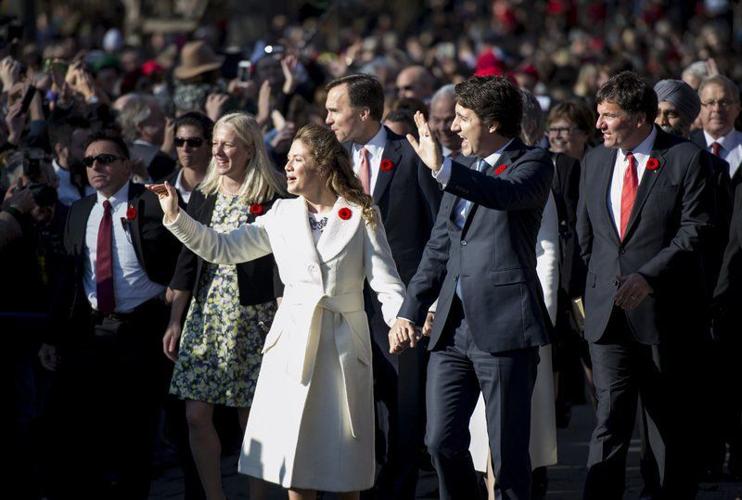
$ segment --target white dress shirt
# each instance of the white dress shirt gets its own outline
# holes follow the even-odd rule
[[[182,181],[183,173],[183,167],[178,172],[175,182],[174,186],[180,194],[180,198],[184,201],[185,204],[188,204],[192,191],[186,189]]]
[[[608,199],[607,201],[609,212],[612,216],[614,224],[618,230],[621,218],[621,200],[624,177],[628,164],[626,157],[629,150],[619,149],[616,156]],[[650,157],[657,133],[654,127],[650,133],[638,146],[631,150],[635,159],[637,168],[637,191],[645,171],[647,161]]]
[[[383,153],[387,138],[387,134],[385,129],[382,125],[376,135],[366,144],[359,144],[353,143],[351,151],[354,171],[357,177],[359,175],[361,158],[361,149],[365,147],[368,152],[368,158],[370,170],[369,188],[371,194],[373,194],[379,171]]]
[[[128,204],[129,182],[107,200],[111,203],[112,219],[112,239],[113,275],[115,306],[115,312],[120,313],[129,312],[141,304],[165,292],[165,287],[151,281],[138,261],[132,241],[130,223],[126,218]],[[102,202],[107,198],[98,191],[96,204],[92,208],[86,225],[85,242],[85,254],[83,276],[84,289],[92,308],[97,310],[97,301],[95,267],[99,227],[104,213]]]
[[[734,176],[742,161],[742,132],[732,129],[727,135],[716,139],[712,138],[704,129],[704,137],[707,145],[707,149],[710,153],[712,150],[711,145],[715,142],[719,143],[721,147],[719,153],[721,158],[725,160],[729,165],[729,173],[730,177]]]

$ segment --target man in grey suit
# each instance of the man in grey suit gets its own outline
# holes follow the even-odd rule
[[[415,115],[421,142],[408,135],[408,139],[445,192],[434,227],[417,271],[408,286],[407,296],[390,333],[391,348],[398,351],[416,344],[415,326],[422,326],[432,301],[439,298],[429,343],[430,355],[426,390],[427,414],[426,444],[438,474],[441,499],[475,499],[479,496],[477,479],[469,452],[469,421],[481,390],[484,396],[497,499],[530,499],[531,472],[529,448],[531,396],[535,380],[539,346],[549,343],[549,332],[536,267],[536,238],[554,170],[547,152],[527,147],[519,140],[522,100],[520,91],[506,79],[476,77],[456,85],[456,115],[451,127],[462,139],[462,154],[479,158],[470,168],[448,158],[443,162],[435,140],[420,114]]]
[[[577,229],[580,249],[588,269],[585,293],[585,338],[589,343],[597,400],[597,422],[591,440],[584,499],[623,499],[626,454],[630,443],[639,397],[647,428],[649,445],[657,461],[660,485],[653,498],[680,500],[694,498],[695,487],[687,436],[696,426],[686,415],[684,392],[693,362],[688,348],[704,330],[705,312],[708,302],[700,242],[708,233],[710,202],[707,171],[702,164],[702,152],[690,142],[667,134],[653,123],[658,109],[656,92],[633,72],[621,72],[603,85],[597,93],[598,128],[603,134],[604,144],[588,152],[583,161]]]

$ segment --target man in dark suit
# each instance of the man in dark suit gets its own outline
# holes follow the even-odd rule
[[[448,158],[444,163],[422,115],[416,115],[421,142],[408,135],[419,156],[445,190],[436,223],[417,272],[409,284],[406,299],[389,336],[394,351],[416,343],[413,325],[422,325],[432,301],[439,299],[430,337],[430,359],[428,367],[426,443],[438,474],[441,499],[478,499],[478,484],[469,450],[468,424],[481,390],[484,396],[497,499],[530,499],[531,476],[529,449],[531,400],[538,360],[538,347],[549,342],[548,322],[536,270],[535,247],[542,213],[551,185],[554,168],[546,151],[527,147],[518,139],[522,113],[521,92],[504,78],[478,78],[456,85],[456,117],[451,127],[462,139],[462,154],[479,158],[470,169]]]
[[[689,346],[704,329],[704,311],[708,304],[699,242],[705,235],[710,220],[706,170],[701,164],[701,151],[691,143],[667,134],[653,124],[659,106],[653,89],[631,72],[622,72],[610,79],[597,93],[598,128],[603,134],[604,144],[588,152],[583,162],[577,228],[581,254],[588,268],[585,295],[585,336],[589,344],[597,401],[597,421],[591,442],[584,498],[606,500],[623,498],[626,459],[640,395],[651,450],[656,458],[660,482],[656,497],[664,499],[694,498],[696,485],[685,438],[698,424],[685,417],[683,391],[687,384]]]
[[[734,124],[742,109],[740,105],[740,93],[736,84],[728,78],[722,75],[716,75],[707,78],[701,82],[698,92],[701,103],[700,119],[703,129],[692,132],[691,139],[695,144],[727,162],[729,166],[729,174],[732,184],[732,190],[742,179],[742,171],[739,167],[742,162],[742,133],[734,128]]]
[[[384,104],[383,87],[374,77],[357,74],[338,79],[328,83],[327,114],[326,122],[349,151],[356,171],[367,193],[372,194],[375,204],[379,207],[389,243],[400,277],[407,284],[417,268],[434,222],[441,196],[440,190],[405,138],[395,134],[381,124]],[[388,326],[384,323],[378,299],[366,289],[365,300],[373,342],[373,356],[379,437],[377,441],[377,460],[381,465],[375,490],[378,498],[414,498],[417,476],[418,459],[423,444],[424,394],[425,352],[410,352],[400,357],[389,355]]]
[[[739,326],[742,322],[742,317],[739,306],[742,302],[742,184],[738,184],[736,190],[734,198],[735,202],[730,226],[729,239],[726,249],[718,282],[714,296],[714,307],[716,311],[714,322],[715,333],[720,336],[734,337],[738,347],[740,342],[738,338]]]
[[[162,214],[157,198],[142,186],[129,182],[131,171],[127,146],[119,136],[98,134],[91,137],[86,148],[84,161],[89,181],[96,193],[74,203],[70,209],[65,230],[64,243],[69,259],[67,286],[69,293],[58,306],[60,322],[53,339],[41,348],[44,357],[58,345],[63,356],[60,371],[60,447],[59,474],[66,488],[62,496],[71,494],[78,498],[147,498],[151,473],[150,465],[159,405],[163,394],[161,340],[168,318],[168,310],[162,299],[179,251],[179,244],[162,225]]]

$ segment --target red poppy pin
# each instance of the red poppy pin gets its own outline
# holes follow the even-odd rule
[[[388,172],[390,171],[394,168],[394,164],[391,160],[387,159],[382,159],[381,163],[380,164],[380,170],[384,172]]]
[[[249,206],[249,213],[253,215],[258,216],[263,214],[265,210],[263,205],[259,203],[254,203]]]
[[[339,218],[343,220],[347,220],[351,218],[352,214],[352,212],[349,208],[345,207],[338,209],[338,214]]]
[[[137,216],[137,212],[136,208],[132,205],[129,205],[126,212],[126,217],[127,221],[131,221],[135,220]]]
[[[654,171],[658,169],[660,165],[659,161],[655,158],[654,157],[650,157],[647,161],[646,165],[646,169],[652,171]]]
[[[495,175],[499,175],[503,173],[507,167],[507,165],[505,164],[501,164],[494,169],[494,173]]]

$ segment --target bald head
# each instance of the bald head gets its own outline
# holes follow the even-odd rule
[[[430,98],[433,92],[433,76],[427,69],[419,65],[405,67],[398,75],[396,81],[397,98],[416,98],[426,102]]]

